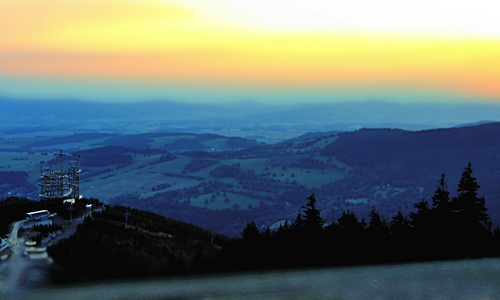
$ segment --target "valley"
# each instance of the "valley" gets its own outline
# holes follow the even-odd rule
[[[201,226],[206,229],[233,237],[239,235],[248,220],[255,221],[259,228],[269,227],[284,221],[294,219],[305,198],[314,193],[323,217],[329,222],[337,220],[346,209],[365,219],[374,205],[384,218],[389,218],[399,210],[405,214],[413,211],[413,204],[431,195],[441,174],[445,173],[449,179],[451,193],[463,167],[471,160],[481,183],[487,178],[481,190],[487,201],[490,216],[496,225],[499,221],[498,189],[491,180],[499,176],[494,156],[500,145],[496,140],[486,138],[495,134],[500,124],[492,123],[467,127],[414,132],[388,129],[364,129],[352,132],[311,133],[276,143],[264,143],[257,140],[211,134],[177,133],[149,133],[126,135],[103,133],[86,133],[50,136],[14,137],[0,139],[0,176],[12,179],[2,181],[0,192],[2,196],[15,195],[36,198],[41,166],[59,167],[58,162],[51,154],[63,147],[65,152],[80,154],[80,190],[83,197],[99,199],[105,203],[125,205],[155,212]]]

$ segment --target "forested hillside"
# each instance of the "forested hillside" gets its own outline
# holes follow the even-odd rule
[[[442,175],[430,201],[423,200],[414,204],[415,211],[406,215],[399,211],[389,218],[383,218],[373,206],[367,221],[348,210],[331,223],[326,224],[314,194],[307,197],[294,219],[284,222],[274,229],[268,227],[260,231],[253,220],[248,222],[237,239],[231,239],[218,235],[212,236],[209,232],[191,224],[180,222],[151,213],[122,206],[107,207],[103,212],[95,212],[80,225],[75,235],[48,249],[56,264],[52,271],[53,281],[58,282],[185,274],[196,272],[245,271],[257,269],[296,268],[354,265],[488,257],[500,256],[500,230],[498,226],[493,229],[485,207],[486,199],[477,195],[479,185],[474,175],[470,163],[463,170],[457,188],[459,192],[456,197],[450,197],[446,176]],[[126,212],[129,216],[127,228],[123,223]]]
[[[46,249],[56,264],[52,271],[53,281],[58,282],[84,281],[111,278],[123,278],[153,276],[162,276],[196,271],[196,267],[204,261],[217,255],[219,248],[230,242],[229,238],[212,233],[194,225],[169,219],[153,213],[121,206],[106,207],[102,212],[95,212],[84,220],[78,227],[76,234]],[[125,226],[125,214],[128,210],[127,228]]]
[[[480,193],[491,200],[488,204],[491,216],[496,222],[500,221],[500,188],[498,184],[500,180],[500,123],[491,123],[477,126],[419,131],[415,132],[392,129],[362,129],[358,131],[339,134],[336,142],[325,147],[320,155],[334,157],[350,166],[362,168],[366,177],[376,177],[383,178],[389,185],[401,187],[431,187],[435,185],[437,175],[444,173],[451,180],[457,180],[461,172],[461,167],[469,162],[473,164],[476,176],[481,183]]]

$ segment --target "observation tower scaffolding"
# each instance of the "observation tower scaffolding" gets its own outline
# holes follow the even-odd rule
[[[79,163],[76,161],[69,161],[67,170],[64,170],[63,165],[63,157],[68,155],[80,157],[78,154],[69,154],[63,153],[61,148],[60,153],[53,154],[59,158],[60,170],[54,170],[50,167],[46,166],[41,166],[41,181],[39,184],[41,188],[39,196],[44,199],[65,199],[70,198],[79,199],[79,175],[81,171],[79,168]]]

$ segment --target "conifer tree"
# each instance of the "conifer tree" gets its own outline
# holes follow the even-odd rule
[[[367,244],[371,249],[369,252],[375,260],[381,260],[385,255],[386,251],[386,247],[389,237],[389,228],[385,219],[381,218],[379,213],[376,210],[374,206],[369,214],[370,220],[368,224],[368,228],[366,230],[366,240]]]
[[[401,208],[399,208],[398,213],[395,214],[392,218],[390,222],[390,229],[392,234],[398,236],[404,236],[409,231],[410,227],[408,218],[401,212]]]
[[[339,229],[342,235],[343,240],[349,241],[357,240],[355,241],[361,240],[363,234],[366,226],[364,219],[363,218],[360,222],[354,214],[348,210],[343,212],[341,217],[336,221],[338,221]]]
[[[450,209],[450,205],[449,192],[447,189],[447,186],[445,182],[445,174],[441,174],[441,178],[438,182],[439,184],[434,194],[431,198],[432,198],[432,206],[438,210],[439,211],[446,211]]]
[[[304,225],[307,232],[322,230],[323,229],[324,221],[321,217],[320,214],[320,210],[316,209],[316,199],[314,194],[313,194],[307,198],[309,201],[305,206],[301,206],[304,210]]]
[[[242,240],[244,243],[248,243],[253,244],[259,241],[260,235],[259,231],[257,228],[256,224],[252,221],[253,222],[247,222],[247,226],[244,229],[242,233]]]
[[[423,200],[414,204],[414,208],[418,209],[416,213],[412,212],[410,214],[411,224],[416,231],[421,234],[428,234],[432,230],[431,225],[432,227],[433,211],[429,207],[428,203],[424,198]]]
[[[485,198],[483,197],[478,197],[477,192],[480,186],[478,184],[475,177],[472,176],[471,162],[470,162],[463,172],[457,188],[458,195],[453,201],[454,211],[460,213],[460,218],[465,226],[474,227],[480,226],[489,230],[491,229],[491,223],[487,214],[486,215]]]
[[[304,226],[304,220],[300,211],[299,213],[298,211],[296,219],[293,222],[292,220],[291,228],[294,229],[302,229]]]
[[[388,228],[387,223],[384,219],[380,217],[380,214],[376,211],[375,207],[373,207],[369,215],[370,216],[370,220],[368,226],[369,226],[367,230],[368,234],[375,237],[380,237],[378,236],[384,235],[388,233]]]

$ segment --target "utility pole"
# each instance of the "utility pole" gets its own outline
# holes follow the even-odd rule
[[[60,167],[60,171],[62,174],[64,170],[63,169],[63,157],[67,155],[66,153],[63,153],[63,149],[60,149],[60,153],[55,153],[54,156],[57,156],[59,159]]]
[[[126,218],[125,228],[127,228],[128,216],[129,214],[128,209],[125,214]]]
[[[71,206],[70,205],[68,209],[70,212],[70,222],[73,223],[72,218],[72,213],[73,207]]]

